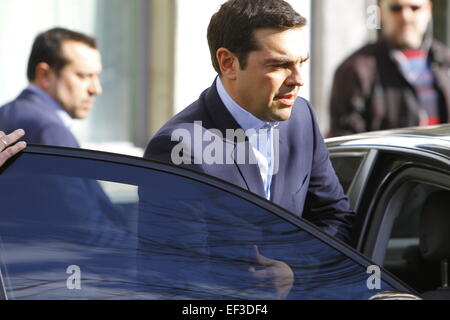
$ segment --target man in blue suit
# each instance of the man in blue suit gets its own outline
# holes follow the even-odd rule
[[[99,79],[102,70],[101,57],[96,45],[96,40],[89,36],[62,28],[55,28],[38,35],[34,42],[28,64],[27,76],[30,84],[14,101],[0,108],[0,130],[10,132],[17,128],[22,128],[27,132],[23,140],[29,143],[38,144],[71,147],[79,147],[78,142],[70,130],[71,119],[82,119],[86,117],[93,106],[95,95],[100,94],[102,90]]]
[[[220,178],[266,198],[294,213],[309,220],[330,234],[348,242],[350,237],[353,214],[329,159],[328,152],[317,124],[313,108],[305,99],[298,97],[299,90],[304,84],[301,72],[302,67],[309,57],[304,36],[306,21],[287,2],[275,0],[231,0],[226,2],[212,18],[208,30],[208,39],[213,65],[219,75],[211,87],[202,93],[199,99],[169,121],[150,141],[145,153],[145,157],[184,166]],[[222,141],[223,149],[215,146],[214,161],[208,160],[208,141]],[[246,132],[244,139],[239,133],[230,136],[230,132]],[[227,148],[231,144],[235,148]]]
[[[27,74],[30,84],[14,101],[0,108],[0,130],[10,132],[17,128],[24,128],[25,136],[21,139],[30,144],[36,144],[80,148],[79,143],[70,130],[72,119],[84,119],[93,107],[95,96],[102,91],[99,79],[102,70],[101,57],[96,45],[96,40],[90,36],[63,28],[53,28],[37,36],[33,45],[28,64]],[[3,206],[2,216],[12,222],[17,221],[18,229],[31,225],[35,237],[45,237],[52,231],[68,241],[87,243],[93,247],[107,245],[114,246],[133,245],[134,238],[124,228],[124,215],[120,209],[112,203],[97,181],[86,178],[56,176],[58,175],[32,174],[12,176],[10,184],[6,177],[2,177],[2,184],[8,186],[7,191],[11,201],[7,208]],[[33,219],[46,221],[42,224],[34,223]],[[73,234],[66,231],[75,227]],[[26,201],[13,201],[18,199],[26,199]],[[40,215],[30,215],[36,212]]]
[[[306,20],[296,12],[284,1],[248,0],[230,0],[212,17],[208,30],[208,40],[213,64],[219,76],[210,88],[203,92],[199,99],[169,121],[150,141],[144,157],[181,165],[223,179],[268,199],[296,214],[304,217],[331,234],[345,241],[349,240],[353,214],[332,166],[311,105],[305,99],[298,97],[299,90],[304,84],[300,69],[309,58],[304,36]],[[207,141],[223,139],[223,162],[205,160],[205,150],[208,146]],[[227,136],[227,130],[245,130],[246,138],[236,142],[236,138]],[[247,150],[244,156],[235,154],[240,150]],[[234,150],[225,146],[234,143]],[[217,138],[207,137],[206,131]],[[228,161],[227,157],[233,158],[235,163]],[[228,155],[226,150],[231,150],[232,155]]]
[[[192,169],[222,179],[274,202],[300,217],[306,218],[330,234],[348,242],[350,237],[353,214],[330,162],[328,152],[318,128],[313,109],[306,100],[298,97],[299,90],[304,84],[300,69],[309,58],[304,36],[306,20],[283,0],[228,0],[211,19],[208,29],[208,39],[213,65],[218,75],[212,86],[203,92],[200,98],[164,125],[148,144],[144,157]],[[242,225],[239,220],[209,212],[198,198],[179,200],[175,206],[170,204],[179,198],[166,193],[169,200],[162,206],[159,201],[158,190],[141,187],[140,194],[141,210],[139,216],[140,255],[138,262],[138,274],[149,279],[149,283],[177,282],[179,294],[201,298],[211,293],[206,288],[230,287],[239,292],[242,287],[255,289],[268,286],[269,290],[275,289],[273,297],[279,299],[287,298],[294,284],[302,282],[301,273],[294,273],[297,267],[290,254],[283,255],[284,246],[279,247],[278,258],[274,259],[263,256],[271,242],[264,237],[263,226],[255,225],[253,229],[261,231],[259,235],[250,235],[248,240],[234,246],[235,255],[219,249],[233,241],[226,231]],[[179,256],[188,255],[195,263],[184,265]],[[158,233],[154,226],[165,226],[168,231]],[[248,249],[253,250],[253,259],[244,258]],[[249,267],[233,269],[237,262]],[[194,288],[197,283],[206,284],[196,292]],[[175,255],[161,247],[179,251]]]

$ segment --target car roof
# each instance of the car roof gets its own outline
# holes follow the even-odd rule
[[[413,149],[436,153],[446,158],[450,159],[450,124],[435,126],[419,127],[371,132],[327,139],[326,141],[329,148],[338,147],[360,147],[364,146],[381,147],[392,147],[402,149]]]

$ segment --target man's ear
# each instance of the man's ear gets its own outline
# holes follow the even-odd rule
[[[236,73],[239,67],[239,62],[237,57],[229,50],[225,48],[221,48],[217,50],[216,55],[217,60],[220,67],[221,72],[222,76],[230,80],[235,80],[236,78]]]
[[[34,83],[44,90],[48,90],[49,89],[52,82],[53,77],[55,76],[54,73],[53,69],[46,63],[44,62],[40,62],[42,63],[37,64],[35,71],[35,78]]]

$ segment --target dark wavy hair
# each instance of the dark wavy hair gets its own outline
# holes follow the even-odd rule
[[[231,51],[238,57],[241,69],[246,69],[248,53],[259,49],[259,45],[254,36],[254,30],[264,28],[277,28],[288,29],[307,25],[307,20],[294,10],[290,4],[282,0],[229,0],[222,5],[217,13],[212,16],[208,29],[207,37],[213,66],[218,73],[221,74],[219,64],[216,57],[216,53],[219,48],[225,48]]]

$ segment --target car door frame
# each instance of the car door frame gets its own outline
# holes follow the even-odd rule
[[[362,144],[350,146],[336,146],[330,148],[330,157],[365,153],[364,158],[352,183],[348,193],[349,200],[357,216],[355,223],[355,241],[354,245],[357,251],[361,252],[376,263],[381,263],[382,246],[379,240],[386,237],[387,230],[380,232],[382,225],[386,225],[385,216],[391,216],[393,210],[391,201],[394,196],[394,190],[409,179],[420,178],[431,183],[436,183],[441,186],[450,188],[450,180],[444,177],[450,175],[450,169],[448,165],[448,159],[437,153],[416,148],[412,148],[378,145],[366,145]],[[399,154],[399,159],[406,156],[415,156],[398,164],[385,172],[376,169],[380,157],[384,152],[392,155]],[[410,173],[414,168],[418,170],[428,170],[427,173]],[[440,163],[444,168],[435,168]],[[436,175],[440,175],[439,179]]]

